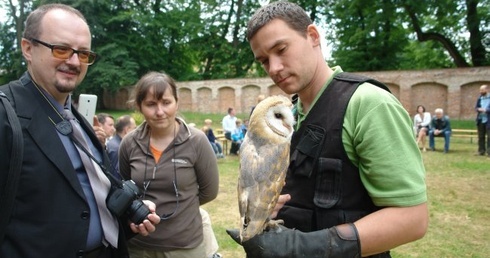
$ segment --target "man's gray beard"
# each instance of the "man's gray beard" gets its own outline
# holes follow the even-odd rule
[[[73,88],[70,84],[70,86],[66,86],[61,84],[57,82],[56,84],[55,82],[55,87],[59,92],[64,93],[70,93],[75,90],[77,85],[73,86]]]

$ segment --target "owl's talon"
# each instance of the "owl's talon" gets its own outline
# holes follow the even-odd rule
[[[264,231],[275,230],[277,230],[279,227],[279,225],[283,225],[284,223],[285,222],[281,219],[277,220],[269,220],[269,221],[265,223],[264,227]]]

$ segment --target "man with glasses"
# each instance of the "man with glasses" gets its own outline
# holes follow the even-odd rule
[[[90,65],[95,61],[96,55],[94,52],[87,50],[76,50],[70,47],[61,45],[53,45],[34,38],[29,38],[30,42],[38,43],[51,49],[52,53],[53,56],[60,59],[70,59],[73,54],[77,54],[80,62],[85,64]]]
[[[95,61],[96,55],[91,49],[91,33],[84,17],[77,9],[61,4],[41,5],[27,17],[21,45],[23,55],[27,63],[27,71],[20,79],[0,87],[14,108],[22,129],[23,152],[13,152],[14,147],[20,145],[13,141],[15,118],[9,122],[6,108],[0,105],[0,189],[2,196],[0,202],[4,203],[4,195],[11,196],[12,204],[0,207],[0,257],[60,257],[128,257],[126,239],[136,234],[146,235],[154,230],[160,219],[155,213],[155,204],[145,201],[151,212],[140,224],[129,223],[127,218],[117,218],[110,213],[105,201],[109,193],[111,182],[104,170],[104,166],[108,167],[109,160],[90,125],[72,106],[70,94],[81,83],[87,72],[88,67]],[[6,192],[7,187],[6,183],[13,175],[18,178],[14,192]],[[11,161],[17,156],[22,157],[20,169],[9,172],[17,163]]]

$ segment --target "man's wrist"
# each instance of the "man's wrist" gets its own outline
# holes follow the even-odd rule
[[[341,239],[348,240],[356,240],[356,242],[359,238],[357,229],[353,223],[349,223],[347,224],[343,224],[333,227],[336,229],[337,233]]]
[[[360,257],[361,251],[361,245],[358,233],[356,226],[352,222],[347,224],[342,224],[329,229],[330,233],[330,242],[328,245],[330,246],[329,250],[330,250],[327,257],[337,258],[340,257]]]

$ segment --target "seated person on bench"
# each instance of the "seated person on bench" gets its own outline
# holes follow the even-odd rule
[[[429,146],[432,151],[435,151],[435,144],[434,137],[444,137],[445,142],[444,147],[444,153],[447,153],[449,150],[451,131],[450,121],[448,116],[444,115],[443,109],[439,108],[435,109],[435,114],[432,118],[429,133]]]

